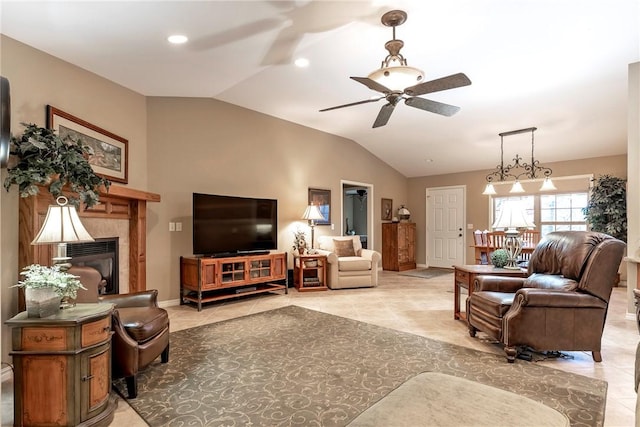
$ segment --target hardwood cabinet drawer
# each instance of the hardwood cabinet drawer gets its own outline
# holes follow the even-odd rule
[[[457,270],[455,272],[455,279],[457,282],[469,285],[469,273],[463,271]]]
[[[81,347],[87,347],[110,339],[111,321],[111,316],[109,315],[99,320],[82,325],[81,332]]]
[[[63,350],[67,349],[67,338],[66,329],[63,327],[24,327],[21,332],[21,350],[26,351],[38,350],[49,351]]]

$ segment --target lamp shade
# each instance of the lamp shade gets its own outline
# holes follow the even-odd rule
[[[66,197],[59,197],[56,201],[58,205],[50,205],[47,212],[43,226],[31,244],[43,244],[75,242],[95,241],[84,227],[74,206],[68,206]]]
[[[542,185],[540,189],[540,191],[552,191],[557,189],[549,177],[545,178]]]
[[[488,183],[485,188],[485,189],[482,194],[485,195],[496,195],[497,193],[493,184],[489,183]]]
[[[513,193],[524,193],[525,191],[524,189],[519,181],[515,181],[510,191],[508,192]]]
[[[507,229],[526,228],[535,227],[535,224],[527,219],[526,210],[521,202],[516,200],[507,200],[503,203],[498,217],[492,226],[494,229],[499,228]]]
[[[309,204],[311,205],[308,205],[303,214],[302,219],[315,221],[316,220],[323,220],[324,218],[317,205]]]
[[[413,86],[421,82],[424,77],[424,72],[421,70],[413,67],[402,65],[390,66],[376,70],[368,75],[369,78],[394,91],[403,91],[405,88]]]

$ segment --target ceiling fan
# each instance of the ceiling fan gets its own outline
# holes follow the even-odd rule
[[[396,39],[395,28],[405,22],[407,18],[406,12],[399,10],[392,10],[384,14],[381,19],[383,25],[393,27],[393,39],[384,44],[389,54],[382,62],[381,68],[374,71],[366,77],[349,77],[375,91],[382,93],[382,96],[360,101],[332,107],[320,110],[321,112],[373,102],[384,99],[388,102],[383,105],[373,125],[373,129],[386,125],[396,105],[402,100],[409,106],[423,110],[446,116],[451,116],[461,109],[455,106],[419,97],[420,95],[471,85],[470,79],[463,73],[459,73],[422,83],[425,74],[422,70],[408,66],[405,58],[400,54],[400,50],[404,45],[404,41]]]

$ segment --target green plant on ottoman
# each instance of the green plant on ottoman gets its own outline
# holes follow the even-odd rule
[[[497,268],[503,268],[508,262],[508,254],[506,250],[504,249],[497,249],[490,256],[492,264]]]

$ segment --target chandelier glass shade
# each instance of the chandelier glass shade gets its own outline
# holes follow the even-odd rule
[[[550,178],[552,171],[550,168],[540,165],[539,161],[535,160],[534,149],[534,132],[538,129],[534,127],[500,133],[501,143],[501,158],[500,163],[495,170],[486,176],[487,184],[482,194],[487,195],[497,195],[493,182],[503,182],[512,179],[515,181],[509,193],[523,193],[525,191],[520,182],[521,179],[531,180],[544,177],[540,191],[546,191],[555,190],[556,188]],[[525,162],[523,158],[517,154],[513,159],[513,163],[505,165],[504,160],[504,137],[527,132],[531,132],[531,159],[530,163]]]
[[[369,78],[386,87],[393,91],[403,92],[405,88],[413,86],[421,82],[424,77],[424,73],[422,70],[412,67],[404,65],[396,66],[386,66],[383,61],[383,67],[374,71],[367,76]]]

